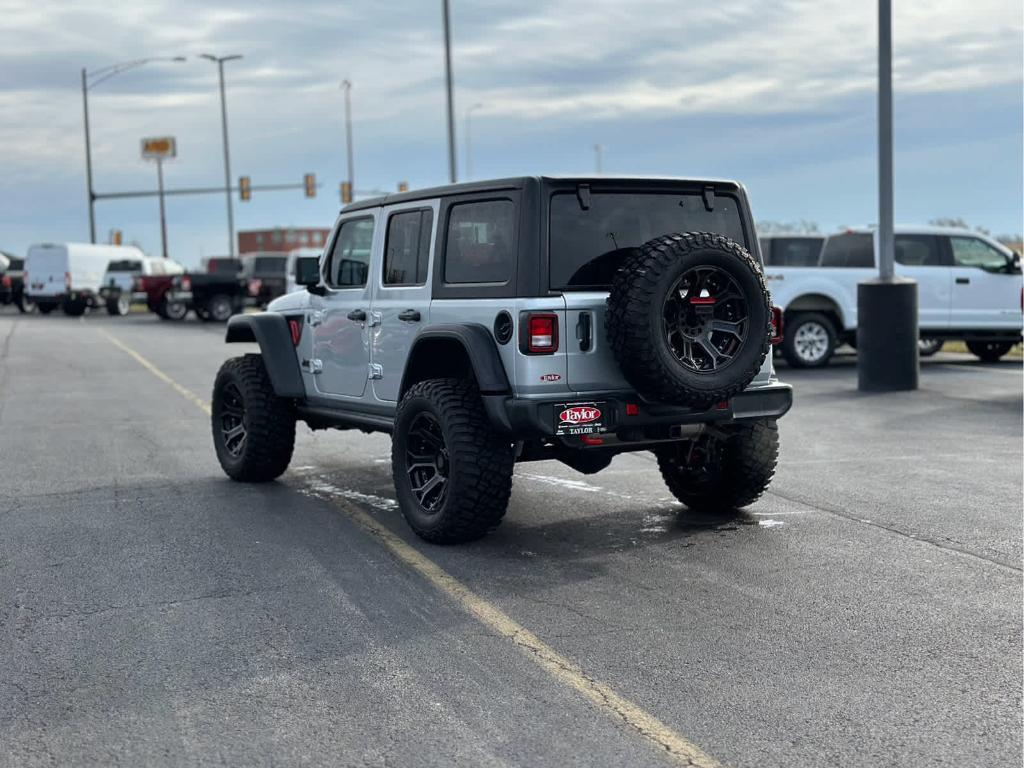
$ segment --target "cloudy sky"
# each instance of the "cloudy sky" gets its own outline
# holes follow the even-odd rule
[[[298,191],[258,193],[251,202],[235,204],[237,228],[331,224],[339,206],[338,183],[345,175],[342,78],[353,81],[356,190],[392,190],[401,179],[418,188],[447,181],[441,0],[306,0],[301,3],[212,0],[140,0],[128,4],[97,0],[0,0],[0,249],[21,252],[32,242],[88,239],[79,70],[147,56],[187,56],[185,63],[152,64],[117,76],[89,91],[96,191],[156,188],[155,168],[138,158],[140,137],[169,134],[178,140],[179,157],[165,166],[167,187],[215,185],[223,180],[216,67],[197,54],[244,54],[226,67],[233,176],[249,175],[255,184],[300,181],[304,172],[315,172],[323,187],[312,201]],[[473,175],[478,178],[530,173],[593,172],[595,144],[602,144],[605,173],[730,177],[747,183],[757,219],[815,221],[823,228],[876,221],[875,3],[844,0],[451,0],[460,178],[465,176],[465,112],[472,105]],[[1021,232],[1022,225],[1022,9],[1020,0],[895,0],[896,219],[904,223],[956,216],[1000,234]],[[228,249],[223,195],[168,199],[170,254],[187,265]],[[157,201],[145,200],[99,202],[96,223],[101,239],[115,226],[152,253],[159,250]]]

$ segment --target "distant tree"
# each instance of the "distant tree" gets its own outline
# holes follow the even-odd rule
[[[961,217],[939,217],[929,221],[930,224],[934,226],[948,227],[973,230],[989,236],[991,233],[988,229],[980,226],[973,226],[969,224]]]
[[[816,234],[820,232],[817,222],[802,220],[794,222],[782,222],[767,220],[763,220],[756,223],[756,228],[759,234]]]

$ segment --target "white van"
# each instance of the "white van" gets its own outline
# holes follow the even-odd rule
[[[40,312],[46,314],[61,305],[68,316],[81,316],[88,307],[95,307],[101,303],[100,290],[110,262],[129,259],[141,259],[145,256],[137,247],[75,243],[46,243],[30,246],[25,261],[25,293],[36,302]]]

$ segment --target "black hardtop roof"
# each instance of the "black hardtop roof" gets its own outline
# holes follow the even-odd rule
[[[569,183],[604,185],[670,186],[674,184],[684,184],[688,186],[712,186],[720,188],[737,189],[741,186],[736,181],[720,179],[650,176],[584,175],[545,175],[541,176],[524,176],[458,183],[379,196],[355,202],[343,207],[342,212],[349,212],[420,200],[482,192],[488,192],[522,188],[531,183],[561,185]]]

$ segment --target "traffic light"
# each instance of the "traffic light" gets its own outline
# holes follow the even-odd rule
[[[341,203],[346,204],[351,203],[353,199],[351,184],[348,182],[341,182],[340,187]]]
[[[316,183],[315,174],[311,173],[306,173],[304,177],[305,196],[311,198],[316,196]]]
[[[409,188],[408,181],[399,181],[397,187],[398,192],[407,192]]]
[[[239,188],[240,200],[247,201],[251,199],[252,192],[251,189],[251,179],[247,176],[243,176],[239,178]]]

